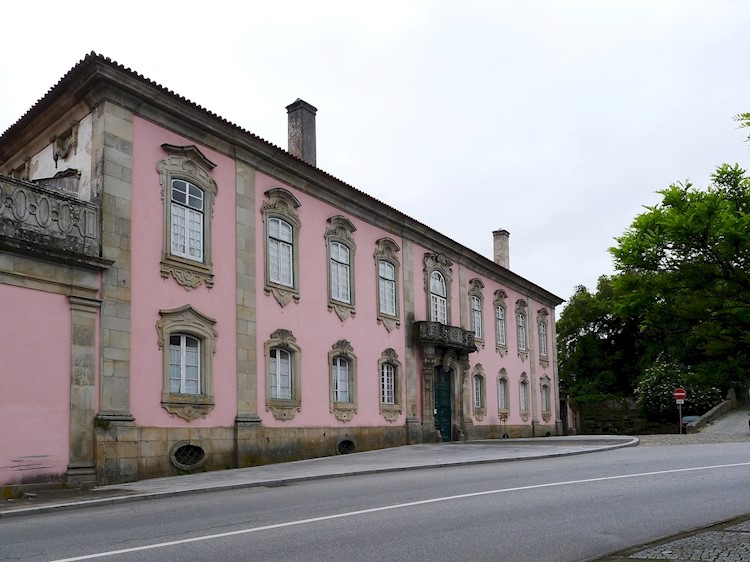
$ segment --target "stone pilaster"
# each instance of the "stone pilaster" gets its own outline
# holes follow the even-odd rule
[[[100,410],[97,417],[113,423],[128,423],[134,420],[130,410],[131,267],[131,229],[133,117],[127,110],[108,102],[96,106],[92,135],[92,191],[102,204],[102,254],[104,258],[113,261],[114,265],[102,274],[101,359]]]
[[[96,316],[101,303],[97,300],[71,296],[69,299],[71,307],[71,335],[70,430],[69,464],[66,476],[66,483],[71,486],[82,487],[90,487],[96,483],[96,468],[94,440],[95,392],[96,358]]]
[[[258,413],[258,361],[256,339],[256,282],[257,267],[255,246],[256,242],[255,183],[255,170],[238,161],[236,180],[236,233],[237,333],[237,413],[235,423],[235,445],[237,466],[245,466],[257,464],[259,456],[259,430],[261,430],[261,419]]]
[[[418,409],[419,371],[420,371],[412,333],[415,316],[415,284],[413,268],[413,244],[406,239],[402,239],[403,258],[402,263],[402,301],[404,305],[404,318],[403,322],[405,341],[405,356],[403,365],[405,381],[405,393],[404,397],[405,403],[407,439],[407,444],[414,444],[423,442],[421,422],[422,418]]]
[[[553,389],[552,396],[552,401],[553,415],[555,420],[556,434],[563,435],[563,427],[562,416],[567,414],[567,412],[561,412],[561,406],[559,388],[558,361],[557,346],[555,309],[551,308],[549,319],[550,344],[548,352],[551,356],[552,382]]]
[[[527,296],[527,330],[528,352],[529,369],[528,373],[529,379],[529,385],[531,422],[532,436],[537,436],[538,432],[537,428],[542,422],[539,401],[540,397],[539,380],[537,373],[537,367],[539,359],[539,350],[536,344],[538,338],[537,313],[537,306],[531,298]]]

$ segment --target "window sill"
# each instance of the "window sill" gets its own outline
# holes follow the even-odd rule
[[[199,417],[204,417],[213,409],[214,405],[213,397],[205,395],[199,394],[163,393],[161,405],[168,411],[170,415],[175,415],[187,421],[191,421]]]
[[[280,399],[269,399],[266,405],[266,410],[271,412],[275,419],[282,421],[289,421],[295,417],[296,413],[300,411],[300,401],[292,399],[288,400]]]
[[[331,408],[331,411],[339,421],[347,422],[352,420],[354,414],[357,413],[356,406],[354,403],[350,403],[334,402]]]
[[[389,333],[401,325],[400,319],[396,316],[392,316],[381,313],[379,313],[377,319],[378,324],[384,325],[386,329]]]
[[[474,410],[474,414],[475,418],[479,421],[483,421],[485,419],[486,413],[486,408],[484,407],[478,407],[480,408],[475,407]]]
[[[380,404],[380,412],[386,421],[395,422],[402,413],[402,409],[400,405],[396,404]]]
[[[342,321],[351,316],[355,316],[356,312],[353,304],[338,301],[334,300],[329,300],[328,307],[329,311],[334,310],[339,317]]]
[[[210,289],[213,285],[213,276],[211,267],[199,262],[169,254],[162,256],[161,265],[161,274],[162,278],[168,278],[171,273],[176,281],[188,291],[197,287],[203,283]]]
[[[283,307],[293,300],[295,303],[300,301],[299,291],[296,288],[267,281],[264,288],[265,294],[272,294],[279,304],[279,305]]]

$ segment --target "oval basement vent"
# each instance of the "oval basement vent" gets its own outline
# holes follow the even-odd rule
[[[182,470],[194,470],[200,467],[204,462],[206,458],[205,452],[200,446],[189,444],[185,444],[175,449],[172,455],[172,461],[175,466]]]
[[[337,448],[339,454],[346,454],[354,452],[356,449],[356,445],[353,441],[348,439],[344,439],[338,443]]]

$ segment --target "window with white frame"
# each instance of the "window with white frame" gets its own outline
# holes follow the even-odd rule
[[[496,351],[502,355],[507,354],[507,320],[505,299],[507,298],[507,293],[501,289],[497,289],[494,294],[495,327],[496,343]]]
[[[356,246],[352,235],[357,230],[348,219],[339,215],[328,219],[329,226],[326,231],[325,236],[328,252],[329,264],[328,268],[329,294],[328,310],[334,310],[342,320],[355,313],[354,302],[354,257]]]
[[[269,352],[269,360],[270,382],[269,395],[271,399],[292,400],[292,361],[291,354],[288,350],[281,348],[271,348]]]
[[[294,287],[294,273],[293,260],[294,256],[293,233],[293,228],[291,224],[277,217],[271,217],[268,221],[268,246],[267,250],[269,259],[269,280],[274,283],[288,287]]]
[[[357,362],[351,344],[346,340],[340,340],[333,345],[329,354],[331,410],[339,421],[350,421],[357,410],[356,395],[356,366]]]
[[[203,234],[204,200],[204,191],[192,183],[179,179],[172,179],[171,208],[171,250],[174,255],[201,262],[203,258],[203,248],[204,238]]]
[[[498,404],[498,413],[506,413],[510,410],[508,379],[505,369],[504,368],[499,371],[499,376],[497,380]]]
[[[211,172],[215,166],[194,146],[178,146],[163,143],[162,148],[168,155],[157,163],[164,203],[164,241],[161,264],[161,275],[165,278],[171,276],[188,291],[202,284],[212,288],[214,279],[211,261],[211,219],[214,200],[218,192],[217,183],[211,178]]]
[[[519,384],[519,400],[520,408],[522,412],[527,412],[530,408],[529,386],[527,378],[522,378]]]
[[[382,363],[380,370],[380,380],[381,402],[383,404],[391,405],[395,404],[395,370],[394,366],[388,363]]]
[[[169,370],[170,392],[184,394],[199,394],[201,382],[201,358],[200,339],[187,334],[171,334],[169,340]]]
[[[401,386],[400,377],[400,363],[398,360],[398,356],[393,348],[388,348],[382,352],[381,356],[378,362],[379,374],[380,400],[380,409],[381,413],[386,420],[390,422],[396,421],[401,413],[401,407],[400,390]]]
[[[447,291],[445,279],[441,273],[437,271],[433,271],[430,278],[431,321],[447,324]]]
[[[473,378],[474,394],[474,408],[476,409],[485,407],[484,396],[484,377],[476,373]]]
[[[519,351],[527,351],[526,330],[526,316],[522,313],[517,313],[517,329],[518,347]]]
[[[478,363],[474,367],[471,374],[471,378],[473,394],[473,413],[477,420],[483,420],[486,414],[486,391],[484,370],[482,364]]]
[[[517,337],[518,355],[523,359],[527,358],[529,349],[528,343],[527,320],[527,304],[525,300],[519,299],[516,304],[516,317]]]
[[[539,360],[543,368],[549,367],[548,346],[549,335],[548,332],[549,311],[545,308],[540,308],[537,313],[538,332],[539,344]]]
[[[333,402],[350,402],[350,389],[349,366],[348,360],[342,357],[333,357],[332,366]]]
[[[286,329],[278,329],[271,333],[269,338],[264,345],[266,364],[266,410],[271,412],[276,419],[284,421],[291,420],[300,410],[301,401],[300,390],[300,378],[301,350],[292,332]]]
[[[391,263],[381,259],[378,263],[379,279],[379,297],[380,313],[392,316],[396,316],[396,287],[395,266]]]
[[[350,266],[350,251],[348,247],[341,242],[333,241],[330,245],[330,283],[331,299],[346,303],[350,303],[351,299]]]
[[[279,304],[283,307],[293,300],[299,302],[299,269],[298,264],[300,219],[297,213],[300,203],[292,193],[282,188],[274,188],[265,192],[266,199],[260,209],[263,218],[265,243],[265,283],[264,290],[266,294],[273,295]]]
[[[469,281],[469,291],[470,319],[471,329],[474,333],[475,338],[482,347],[484,338],[483,321],[483,295],[484,283],[478,278],[474,278]]]
[[[547,422],[550,419],[552,410],[551,387],[551,379],[545,374],[540,381],[542,416]]]
[[[214,405],[212,390],[212,364],[216,346],[217,333],[214,329],[216,320],[204,315],[188,304],[180,308],[159,311],[160,318],[156,324],[158,346],[163,352],[163,370],[162,405],[169,413],[190,421],[211,411]]]
[[[377,241],[374,255],[377,275],[377,320],[379,324],[383,324],[389,333],[400,324],[400,315],[398,297],[399,284],[398,280],[399,270],[399,261],[397,255],[400,249],[396,243],[390,238],[382,238]]]
[[[448,324],[451,318],[451,297],[452,263],[443,253],[424,253],[424,286],[427,299],[426,303],[430,321]]]

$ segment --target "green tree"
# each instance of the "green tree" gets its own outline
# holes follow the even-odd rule
[[[617,312],[617,296],[611,278],[602,275],[598,281],[596,293],[592,294],[585,286],[579,286],[562,313],[557,324],[559,370],[561,383],[568,393],[580,401],[600,401],[612,396],[632,396],[639,375],[638,363],[641,356],[638,317],[624,316]]]
[[[750,221],[750,180],[743,168],[724,164],[712,176],[712,182],[705,190],[698,189],[688,182],[675,184],[660,192],[663,201],[635,218],[632,225],[610,250],[615,259],[615,266],[619,273],[615,279],[615,291],[619,295],[618,312],[625,315],[639,311],[641,332],[651,341],[650,350],[659,349],[694,370],[699,381],[724,389],[747,384],[749,377],[744,368],[750,355]]]

